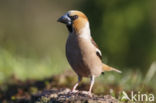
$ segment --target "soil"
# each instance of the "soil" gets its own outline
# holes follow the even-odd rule
[[[86,91],[80,91],[75,93],[71,92],[71,90],[67,88],[65,89],[56,89],[46,90],[40,93],[33,95],[31,100],[32,100],[33,103],[118,103],[118,100],[117,100],[113,97],[109,95],[102,96],[98,96],[94,94],[91,95],[93,96],[88,96],[90,95],[86,94]]]

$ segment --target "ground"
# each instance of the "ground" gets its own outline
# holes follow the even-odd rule
[[[91,97],[84,92],[86,91],[80,91],[76,93],[72,93],[70,89],[66,88],[67,89],[58,89],[60,90],[56,89],[46,90],[40,93],[33,96],[32,101],[32,102],[39,103],[98,103],[96,102],[101,103],[118,103],[118,100],[113,97],[109,95],[102,96],[98,96],[94,94],[92,94],[92,97]]]

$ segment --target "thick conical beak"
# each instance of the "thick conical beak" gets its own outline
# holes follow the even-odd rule
[[[66,15],[65,15],[61,17],[56,21],[63,23],[67,25],[71,25],[71,21],[70,17],[69,17]]]

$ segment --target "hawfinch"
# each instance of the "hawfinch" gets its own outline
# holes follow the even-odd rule
[[[102,63],[102,56],[101,52],[93,39],[92,40],[89,23],[87,16],[83,13],[79,11],[74,10],[70,10],[72,11],[69,11],[64,15],[58,19],[58,22],[64,23],[66,26],[69,32],[68,38],[66,44],[66,55],[67,59],[73,70],[74,70],[78,77],[78,81],[74,86],[72,90],[72,92],[76,92],[76,89],[79,83],[82,79],[84,77],[90,77],[90,87],[88,92],[86,92],[90,95],[91,95],[91,91],[94,83],[94,78],[98,76],[102,73],[106,71],[115,71],[120,73],[122,72],[118,70],[107,65]]]

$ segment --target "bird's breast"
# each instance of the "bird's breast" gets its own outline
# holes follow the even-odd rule
[[[101,62],[97,56],[96,55],[96,51],[93,45],[92,45],[90,40],[88,40],[80,38],[77,36],[73,34],[70,34],[67,40],[66,45],[66,56],[69,63],[74,70],[78,75],[87,77],[91,75],[97,75],[101,74]]]

